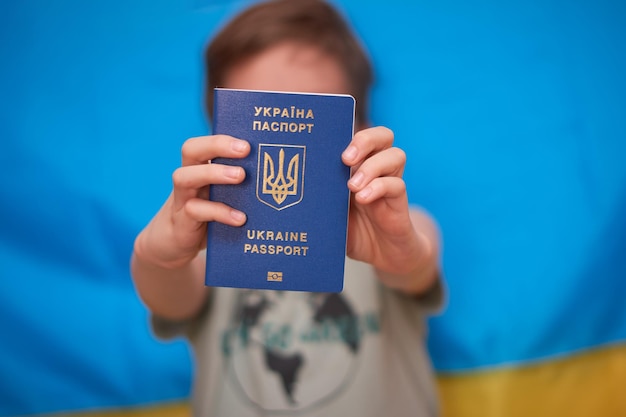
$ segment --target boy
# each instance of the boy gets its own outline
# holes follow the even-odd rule
[[[237,227],[245,224],[245,213],[207,199],[210,184],[239,184],[245,177],[243,169],[209,162],[216,157],[244,158],[251,150],[244,138],[216,135],[188,139],[182,147],[182,166],[173,173],[173,192],[156,215],[136,239],[132,261],[132,275],[139,294],[152,312],[154,329],[162,338],[185,334],[194,348],[197,368],[193,400],[194,416],[298,415],[303,416],[429,416],[438,414],[437,399],[429,361],[424,346],[424,315],[441,305],[442,293],[437,262],[439,245],[435,224],[426,213],[410,208],[402,175],[406,154],[393,146],[393,133],[385,127],[367,128],[367,95],[372,79],[370,65],[360,45],[336,10],[321,0],[276,0],[250,7],[224,27],[207,49],[207,110],[212,115],[214,86],[243,89],[353,94],[357,101],[357,133],[342,155],[342,161],[353,169],[347,185],[351,192],[344,291],[338,295],[204,287],[206,223],[212,220]]]

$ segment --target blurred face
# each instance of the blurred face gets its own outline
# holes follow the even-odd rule
[[[274,46],[251,57],[229,71],[224,80],[224,87],[228,88],[318,93],[345,94],[349,92],[349,84],[341,67],[333,58],[314,46],[291,42],[286,42]]]

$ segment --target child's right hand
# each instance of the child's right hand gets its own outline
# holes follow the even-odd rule
[[[135,251],[141,258],[163,268],[179,268],[194,259],[200,250],[206,246],[206,222],[215,221],[234,226],[242,226],[246,220],[245,214],[224,204],[208,200],[209,184],[239,184],[245,179],[245,171],[240,167],[211,163],[212,159],[220,157],[229,158],[244,158],[250,153],[250,146],[248,142],[226,135],[213,135],[187,139],[182,148],[182,165],[173,172],[173,190],[164,204],[152,220],[136,239]]]

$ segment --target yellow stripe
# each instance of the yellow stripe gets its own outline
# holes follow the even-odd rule
[[[588,352],[536,365],[454,375],[440,375],[438,379],[443,411],[442,417],[553,417],[557,416],[578,417],[626,417],[626,344]],[[191,417],[191,411],[188,403],[175,403],[143,408],[130,408],[104,411],[54,414],[54,416],[87,417]]]
[[[47,414],[48,417],[64,416],[71,417],[191,417],[191,410],[188,403],[168,403],[155,406],[145,407],[101,410],[90,412],[83,411],[75,413],[63,413]]]
[[[578,417],[600,416],[607,417],[626,417],[626,345],[619,345],[570,356],[566,358],[529,366],[453,375],[440,375],[438,379],[444,417],[553,417],[557,416]]]

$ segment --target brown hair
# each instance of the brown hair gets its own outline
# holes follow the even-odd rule
[[[271,0],[254,5],[231,20],[214,38],[205,52],[206,82],[205,104],[210,119],[213,111],[213,89],[222,84],[226,73],[234,66],[246,59],[281,42],[291,40],[319,47],[338,61],[345,72],[350,84],[350,93],[356,98],[357,104],[356,115],[357,123],[367,123],[368,101],[368,94],[373,78],[371,64],[359,41],[339,12],[324,0]]]

